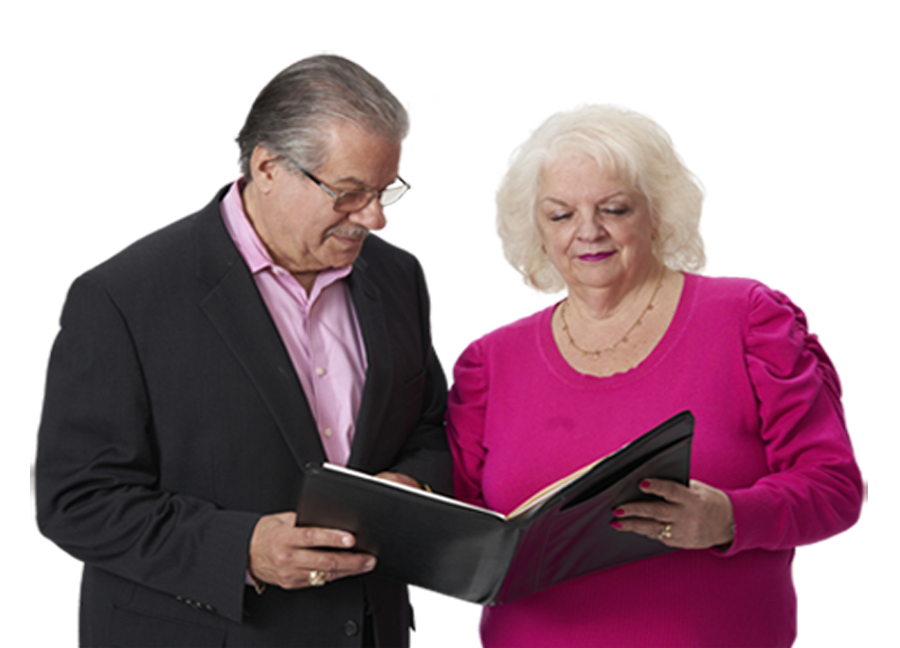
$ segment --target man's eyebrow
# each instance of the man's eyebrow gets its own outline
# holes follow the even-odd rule
[[[343,184],[354,184],[362,188],[370,189],[371,188],[368,184],[354,176],[349,176],[341,178],[334,181],[334,184],[342,183]]]
[[[385,187],[375,188],[365,182],[354,176],[349,176],[338,179],[334,181],[335,186],[340,183],[348,184],[354,184],[363,189],[378,191],[396,182],[396,178],[390,181]]]

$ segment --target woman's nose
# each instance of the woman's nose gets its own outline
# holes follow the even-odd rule
[[[596,240],[604,237],[608,234],[601,214],[592,214],[591,216],[580,219],[578,233],[579,237],[585,240]]]

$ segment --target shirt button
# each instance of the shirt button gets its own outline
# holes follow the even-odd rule
[[[315,371],[318,376],[320,376],[324,375],[325,371],[324,368],[320,367],[316,367]]]
[[[357,635],[359,632],[359,625],[355,621],[349,620],[344,625],[344,629],[345,635],[349,637]]]
[[[333,432],[331,428],[326,428],[323,432],[325,436],[329,438],[332,436]]]

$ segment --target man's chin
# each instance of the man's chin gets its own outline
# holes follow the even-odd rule
[[[361,251],[363,240],[352,240],[348,244],[338,240],[332,241],[333,247],[328,257],[328,267],[339,268],[349,266],[355,261]]]

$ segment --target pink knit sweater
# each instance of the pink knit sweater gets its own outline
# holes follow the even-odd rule
[[[551,333],[552,307],[497,330],[470,345],[457,362],[447,416],[456,464],[457,497],[506,513],[534,492],[588,462],[614,450],[678,412],[689,408],[696,418],[691,477],[726,491],[733,504],[736,529],[734,544],[726,554],[711,550],[684,550],[593,574],[511,603],[485,609],[480,629],[485,647],[688,646],[790,646],[796,634],[796,600],[790,571],[795,546],[819,541],[852,526],[860,512],[863,485],[844,424],[838,377],[816,337],[808,332],[804,314],[783,295],[755,281],[686,275],[682,297],[669,329],[655,349],[636,369],[604,379],[575,372],[559,354]]]

